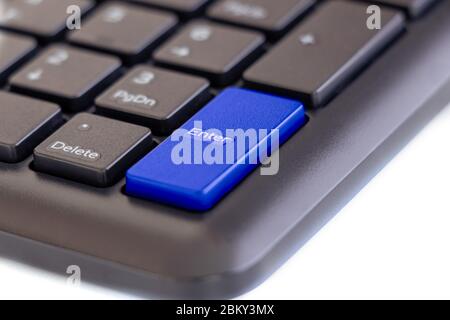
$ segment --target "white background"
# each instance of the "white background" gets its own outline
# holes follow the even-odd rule
[[[450,107],[448,107],[423,131],[368,185],[329,223],[301,250],[266,282],[241,298],[250,299],[381,299],[450,298]],[[76,289],[65,284],[65,280],[55,278],[45,273],[0,258],[0,298],[51,299],[106,299],[137,298],[126,294],[84,284]]]

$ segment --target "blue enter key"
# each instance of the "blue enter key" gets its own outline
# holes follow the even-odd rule
[[[244,89],[232,88],[224,91],[203,108],[180,128],[127,172],[126,192],[130,195],[195,211],[205,211],[210,209],[265,160],[284,142],[306,123],[305,109],[300,102]]]

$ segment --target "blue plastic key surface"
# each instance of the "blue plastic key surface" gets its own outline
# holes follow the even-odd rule
[[[128,171],[127,175],[126,190],[129,195],[159,202],[194,211],[205,211],[210,209],[250,173],[279,146],[307,122],[304,107],[300,102],[242,89],[232,88],[224,91],[202,109],[178,130]]]

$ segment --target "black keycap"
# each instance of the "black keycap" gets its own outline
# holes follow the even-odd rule
[[[3,83],[11,73],[33,53],[36,48],[36,43],[33,39],[28,37],[20,36],[7,32],[0,32],[0,83]]]
[[[97,93],[117,78],[120,60],[114,57],[96,53],[86,50],[74,48],[62,45],[55,45],[43,51],[38,57],[33,60],[11,77],[10,81],[12,90],[21,93],[34,96],[38,98],[55,102],[67,110],[74,111],[89,107]]]
[[[180,13],[187,15],[191,15],[197,12],[205,6],[210,0],[133,0],[133,1],[158,7],[166,9],[174,10]]]
[[[377,3],[381,4],[392,5],[406,10],[411,17],[415,17],[419,16],[432,4],[436,2],[436,0],[375,0],[377,1],[373,1],[373,4]],[[363,0],[366,1],[368,0]]]
[[[315,107],[323,105],[347,83],[361,67],[367,63],[401,32],[404,26],[404,16],[399,12],[384,8],[382,12],[382,28],[378,30],[370,30],[367,26],[367,6],[356,2],[335,0],[325,3],[286,38],[270,52],[248,70],[244,75],[247,85],[251,87],[271,91],[301,99],[311,107]]]
[[[285,0],[281,1],[267,0],[220,0],[208,9],[208,16],[216,20],[227,22],[257,29],[262,31],[273,37],[280,35],[300,17],[309,10],[316,1],[314,0]]]
[[[187,26],[177,35],[155,53],[155,60],[161,65],[178,69],[184,71],[195,73],[201,76],[209,78],[215,85],[226,85],[237,79],[240,75],[244,68],[254,61],[261,49],[264,42],[264,36],[256,32],[243,30],[234,27],[224,26],[204,21],[197,21],[191,23]]]
[[[93,2],[89,0],[1,0],[1,8],[0,27],[38,36],[41,40],[51,40],[59,36],[66,28],[69,16],[67,12],[69,6],[76,6],[81,9],[81,15],[92,7]]]
[[[0,92],[0,161],[12,163],[19,162],[28,157],[36,146],[53,132],[62,122],[62,114],[59,107],[54,104],[5,92]]]
[[[152,49],[156,47],[176,24],[177,20],[176,16],[171,14],[144,8],[134,5],[123,4],[116,2],[112,2],[105,5],[97,11],[91,17],[84,21],[82,28],[74,32],[69,35],[69,40],[77,44],[119,55],[126,63],[134,63],[147,59]]]
[[[151,148],[152,144],[150,129],[86,113],[82,113],[77,115],[37,147],[34,152],[34,166],[36,170],[99,187],[105,187],[113,184],[123,177],[125,171]]]
[[[150,127],[153,133],[160,135],[168,135],[184,122],[206,103],[210,96],[208,90],[210,84],[206,80],[192,76],[147,66],[138,66],[131,71],[103,94],[96,101],[97,108],[101,113]]]

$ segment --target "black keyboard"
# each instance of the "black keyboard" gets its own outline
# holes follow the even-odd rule
[[[351,86],[388,53],[420,23],[440,10],[430,10],[440,1],[424,0],[391,0],[369,1],[333,0],[144,0],[122,1],[60,0],[0,0],[0,83],[0,182],[2,186],[0,230],[37,241],[55,248],[118,264],[122,267],[170,278],[194,279],[263,267],[254,263],[279,241],[273,232],[263,240],[265,227],[257,228],[261,215],[277,224],[278,214],[286,209],[275,204],[283,199],[280,194],[294,187],[287,177],[305,164],[320,166],[322,160],[300,152],[295,156],[294,140],[307,139],[319,149],[335,144],[344,154],[334,155],[335,161],[353,163],[352,152],[339,137],[348,127],[343,119],[333,114],[334,139],[324,145],[316,128],[333,113],[345,114],[331,104],[356,90]],[[208,296],[209,291],[193,289],[195,280],[182,290],[175,285],[175,296]],[[268,191],[252,194],[252,185],[272,185],[273,196],[263,197]],[[294,227],[302,215],[288,214],[283,221]],[[329,181],[343,181],[343,173],[336,167],[336,176],[328,176]],[[361,109],[350,115],[356,122],[369,111]],[[283,152],[299,160],[284,165]],[[174,150],[181,148],[181,139],[191,143],[176,156]],[[280,148],[279,168],[270,172]],[[258,236],[261,248],[249,255]],[[331,190],[312,184],[324,196]],[[299,212],[306,213],[306,203],[299,201]],[[239,132],[243,134],[243,145],[239,150]],[[83,264],[87,258],[69,256]],[[78,13],[81,18],[81,28],[76,27]],[[203,149],[198,160],[196,145]],[[377,26],[377,7],[381,15]],[[191,160],[185,151],[194,152]],[[386,77],[396,77],[387,70]],[[372,77],[373,89],[378,85]],[[301,181],[308,181],[306,172]]]

